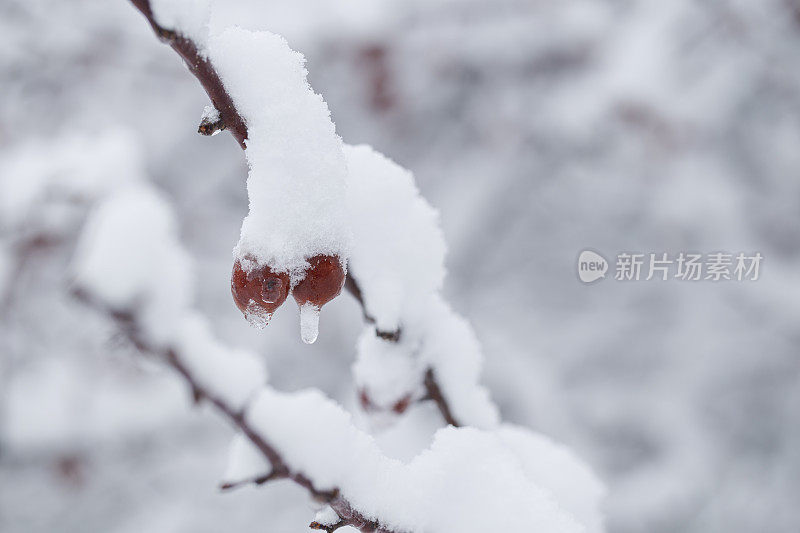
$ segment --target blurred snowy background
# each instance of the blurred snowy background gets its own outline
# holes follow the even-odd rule
[[[485,380],[507,419],[554,436],[586,458],[609,484],[608,523],[611,532],[800,532],[800,176],[800,5],[795,0],[653,1],[642,0],[343,0],[339,2],[228,0],[213,22],[276,31],[307,56],[310,82],[329,102],[339,133],[349,143],[368,142],[414,172],[425,197],[440,210],[449,248],[446,293],[456,309],[472,321],[486,353]],[[69,297],[69,262],[86,208],[100,188],[133,172],[145,174],[176,204],[184,239],[199,265],[200,308],[213,319],[215,332],[232,344],[256,349],[267,358],[273,386],[287,390],[313,385],[355,409],[350,367],[361,323],[359,307],[345,294],[324,309],[319,342],[309,347],[300,342],[294,306],[283,307],[265,332],[250,329],[230,299],[231,251],[247,208],[244,155],[228,133],[208,140],[194,133],[207,97],[173,52],[156,40],[143,18],[125,0],[0,0],[0,530],[4,532],[305,532],[312,508],[302,490],[283,483],[221,495],[215,487],[225,463],[230,430],[204,411],[190,411],[187,391],[167,370],[134,356],[108,322]],[[605,282],[583,287],[573,271],[577,253],[588,246],[613,256],[619,251],[760,251],[765,258],[760,281],[751,283]]]

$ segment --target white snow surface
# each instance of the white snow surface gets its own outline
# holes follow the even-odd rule
[[[347,412],[315,390],[287,394],[264,388],[254,400],[246,414],[247,421],[268,439],[291,467],[313,479],[318,489],[338,487],[346,499],[370,519],[380,519],[384,526],[403,531],[482,533],[488,531],[521,530],[567,533],[587,531],[559,505],[549,490],[540,486],[528,476],[518,457],[498,436],[473,428],[446,428],[437,432],[431,447],[407,463],[387,458],[379,449],[372,437],[355,428]]]
[[[350,250],[351,233],[346,214],[346,184],[347,170],[340,139],[337,135],[326,102],[308,85],[303,55],[292,50],[282,37],[268,32],[255,32],[233,27],[211,36],[208,49],[209,56],[248,127],[247,158],[250,169],[247,184],[251,210],[243,222],[240,240],[234,252],[237,257],[251,257],[277,271],[289,272],[295,280],[301,279],[307,265],[306,259],[315,255],[336,255],[345,260]]]
[[[587,533],[602,533],[604,529],[604,520],[601,506],[606,493],[606,488],[591,469],[567,448],[555,442],[547,436],[510,424],[502,424],[495,432],[502,442],[516,454],[526,475],[540,486],[548,490],[564,509],[585,526]]]
[[[344,150],[348,166],[348,208],[355,239],[349,267],[357,278],[362,291],[366,309],[381,330],[392,331],[401,326],[405,317],[418,313],[430,295],[440,290],[445,276],[444,258],[446,249],[437,211],[421,196],[411,173],[367,145],[351,146],[345,145]]]
[[[336,133],[327,104],[308,84],[304,56],[291,49],[283,37],[266,31],[252,31],[236,26],[210,29],[211,7],[210,0],[154,0],[152,6],[158,24],[190,37],[213,65],[247,127],[246,153],[249,169],[247,185],[251,209],[242,224],[240,239],[234,251],[236,257],[253,259],[277,271],[290,273],[293,283],[301,280],[308,265],[306,259],[316,255],[336,255],[344,262],[349,254],[352,235],[346,213],[346,184],[347,170],[340,139]]]

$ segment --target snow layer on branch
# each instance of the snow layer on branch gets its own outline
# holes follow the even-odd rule
[[[400,342],[387,341],[377,336],[373,327],[368,325],[363,331],[357,344],[357,357],[353,367],[353,374],[360,389],[366,393],[371,403],[382,410],[390,410],[393,405],[407,397],[409,399],[419,397],[424,371],[421,363],[415,355],[416,347],[410,346],[401,338]]]
[[[439,295],[445,272],[444,262],[445,246],[437,212],[420,196],[412,174],[368,146],[344,146],[349,169],[348,202],[354,235],[350,267],[358,279],[367,312],[375,318],[377,328],[386,332],[402,327],[401,341],[394,346],[379,339],[371,339],[368,331],[359,341],[358,358],[354,366],[355,377],[361,388],[367,391],[371,400],[383,408],[388,407],[405,396],[415,397],[425,367],[432,368],[455,417],[460,423],[480,427],[492,427],[498,423],[499,416],[485,389],[479,385],[482,357],[479,344],[469,324],[450,309]],[[417,385],[409,378],[417,375]]]
[[[163,28],[179,32],[193,41],[201,52],[206,47],[208,38],[211,0],[149,0],[156,22]]]
[[[490,398],[488,390],[479,383],[483,365],[483,356],[480,344],[470,324],[453,310],[440,296],[436,295],[429,300],[429,304],[412,329],[420,331],[422,340],[419,356],[420,360],[433,369],[436,380],[448,402],[453,415],[461,424],[484,428],[489,428],[498,424],[500,418],[497,408]]]
[[[472,428],[447,428],[437,432],[431,447],[406,464],[383,456],[372,438],[352,425],[349,414],[315,390],[289,394],[265,389],[255,399],[246,415],[248,422],[274,446],[293,470],[309,477],[320,490],[339,487],[344,498],[369,519],[379,519],[384,526],[404,531],[480,533],[508,530],[545,531],[552,533],[578,533],[585,529],[561,508],[548,491],[529,478],[518,457],[498,436]]]
[[[238,28],[229,28],[210,38],[208,53],[224,84],[248,126],[247,157],[250,169],[247,185],[251,209],[243,224],[235,255],[241,258],[250,256],[278,271],[290,272],[297,280],[307,266],[306,259],[317,254],[348,256],[351,236],[346,213],[346,184],[347,170],[340,139],[336,134],[327,105],[319,94],[315,94],[307,82],[303,56],[291,49],[282,37],[266,32],[253,32]]]
[[[366,145],[344,146],[349,171],[348,188],[348,203],[354,236],[354,244],[349,265],[358,279],[367,312],[375,318],[378,328],[385,331],[392,331],[398,328],[406,316],[417,313],[431,295],[441,288],[445,272],[444,262],[445,245],[436,210],[422,198],[411,173]]]
[[[550,492],[563,508],[586,527],[587,533],[602,533],[604,529],[601,505],[606,492],[605,487],[590,468],[567,448],[554,442],[550,438],[510,424],[503,424],[496,432],[505,445],[514,452],[521,462],[524,471],[530,479]]]
[[[367,327],[360,338],[357,349],[357,358],[353,368],[358,387],[366,392],[373,403],[385,410],[404,397],[419,398],[422,375],[426,369],[430,368],[456,420],[461,424],[487,429],[495,427],[500,421],[499,413],[486,388],[479,383],[484,360],[480,344],[473,330],[467,321],[452,310],[439,294],[429,297],[418,313],[411,315],[405,320],[399,342],[395,343],[384,341],[377,337],[372,326]]]
[[[173,211],[165,199],[149,185],[143,183],[124,187],[110,195],[95,208],[87,222],[77,250],[74,266],[75,281],[77,285],[116,310],[136,313],[141,325],[154,342],[160,344],[171,340],[190,304],[194,278],[189,258],[178,241],[177,226]]]
[[[377,338],[373,327],[368,327],[359,339],[357,360],[354,365],[354,375],[359,388],[367,392],[371,400],[380,407],[387,408],[404,397],[419,398],[423,372],[429,368],[433,370],[435,379],[447,401],[453,415],[460,424],[486,429],[495,427],[500,420],[497,408],[492,401],[486,388],[479,384],[483,363],[483,355],[477,337],[468,322],[452,310],[439,294],[429,297],[417,314],[411,315],[405,320],[399,343],[390,343]]]
[[[321,525],[332,526],[338,523],[340,518],[336,512],[330,506],[326,506],[317,512],[315,516],[315,521]]]
[[[231,348],[222,344],[214,337],[206,320],[198,313],[190,313],[184,317],[174,343],[174,347],[179,360],[191,373],[199,386],[213,395],[222,399],[230,406],[237,410],[242,408],[255,391],[266,383],[267,377],[264,362],[251,352]]]

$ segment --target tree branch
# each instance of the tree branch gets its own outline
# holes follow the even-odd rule
[[[306,489],[315,501],[329,505],[340,518],[337,527],[351,526],[365,533],[400,533],[381,527],[379,523],[366,517],[353,507],[347,499],[342,496],[338,488],[327,490],[318,489],[312,480],[300,472],[293,470],[278,451],[269,442],[268,438],[262,435],[248,423],[244,411],[233,408],[222,398],[202,386],[187,366],[182,363],[180,356],[173,348],[158,348],[152,345],[141,332],[133,312],[113,309],[91,297],[85,291],[75,290],[74,297],[110,317],[125,336],[139,352],[162,358],[165,362],[181,375],[189,386],[195,399],[207,401],[249,440],[271,464],[271,473],[252,479],[254,483],[259,484],[278,479],[288,479]],[[239,484],[229,484],[222,487],[224,489],[234,488]]]
[[[246,123],[235,107],[233,100],[225,88],[219,76],[208,58],[201,52],[193,41],[173,29],[161,27],[155,20],[149,0],[130,0],[135,7],[143,14],[159,38],[170,45],[182,58],[189,69],[202,85],[215,107],[219,111],[220,119],[216,129],[228,129],[244,150],[248,135]]]
[[[377,321],[367,312],[362,293],[357,281],[350,271],[349,273],[348,271],[345,283],[345,287],[352,296],[358,301],[361,306],[364,320],[372,325]],[[384,331],[376,329],[376,335],[381,338],[388,341],[397,342],[400,340],[401,333],[401,329],[399,328],[393,331]]]

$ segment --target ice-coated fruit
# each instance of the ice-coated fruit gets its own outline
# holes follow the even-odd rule
[[[320,308],[340,293],[345,281],[345,272],[338,257],[318,255],[308,259],[309,266],[303,279],[293,288],[292,293],[300,309],[301,335],[303,341],[309,344],[315,342],[318,334]]]
[[[319,309],[325,304],[334,298],[340,293],[345,281],[345,273],[339,258],[334,256],[319,255],[308,259],[309,267],[306,271],[305,276],[292,290],[293,297],[301,308],[305,304],[309,304]]]
[[[288,274],[275,272],[265,265],[256,267],[254,261],[236,259],[234,264],[231,281],[231,289],[234,300],[237,306],[251,324],[260,327],[266,326],[275,310],[282,305],[288,296],[290,285],[290,279]]]

